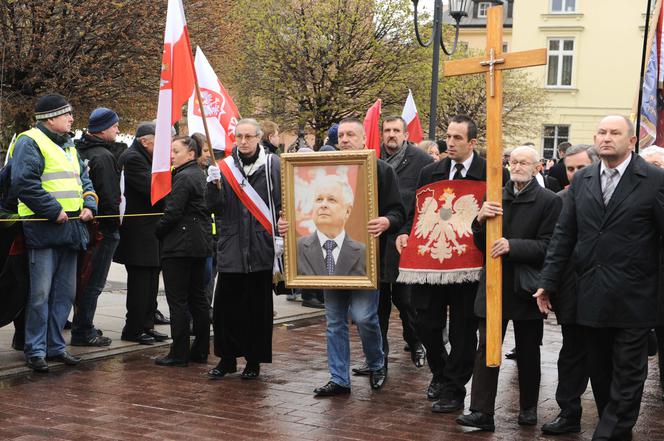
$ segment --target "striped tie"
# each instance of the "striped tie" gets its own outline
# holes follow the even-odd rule
[[[603,198],[605,206],[608,206],[610,200],[619,180],[617,179],[619,175],[618,170],[614,169],[610,169],[606,168],[603,172],[605,179],[603,189]]]
[[[335,262],[333,254],[334,247],[335,249],[337,245],[336,241],[331,240],[327,240],[323,246],[326,251],[326,255],[325,258],[328,275],[334,275],[335,271]]]

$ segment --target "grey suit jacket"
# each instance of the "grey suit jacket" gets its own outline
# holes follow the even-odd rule
[[[325,259],[316,231],[311,235],[298,239],[297,246],[297,275],[328,275],[325,263]],[[335,276],[366,276],[365,251],[365,245],[352,239],[346,233],[335,267]]]

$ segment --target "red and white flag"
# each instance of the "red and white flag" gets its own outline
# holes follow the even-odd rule
[[[420,143],[423,139],[423,132],[418,113],[411,90],[410,90],[402,112],[402,117],[405,121],[407,125],[408,136],[408,140],[415,143]]]
[[[231,97],[221,83],[200,47],[197,47],[195,59],[195,68],[208,127],[212,147],[217,150],[225,151],[227,156],[230,155],[235,141],[235,128],[240,117],[238,110]],[[199,104],[195,91],[189,99],[188,108],[188,121],[189,133],[205,133]]]
[[[154,150],[153,154],[151,200],[153,205],[171,191],[171,134],[172,126],[182,117],[182,106],[186,103],[195,87],[195,76],[192,53],[187,29],[182,0],[169,0],[168,4],[163,53]]]
[[[380,150],[381,138],[379,124],[381,112],[381,99],[378,99],[368,110],[364,120],[364,127],[366,136],[365,143],[366,148],[376,151],[376,157],[380,159]]]

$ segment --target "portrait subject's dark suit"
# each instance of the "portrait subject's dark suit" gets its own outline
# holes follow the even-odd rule
[[[324,254],[317,233],[312,234],[298,239],[297,246],[297,275],[328,275]],[[352,239],[346,233],[335,267],[335,276],[366,276],[365,250],[366,246],[359,242]]]
[[[576,173],[568,190],[566,202],[550,243],[539,285],[549,292],[556,293],[569,258],[574,262],[577,279],[577,323],[583,325],[587,338],[591,381],[600,417],[593,439],[622,439],[628,437],[637,419],[647,370],[647,334],[651,328],[662,323],[662,306],[659,294],[661,237],[664,232],[664,171],[649,164],[639,156],[633,155],[606,207],[603,200],[601,180],[601,164],[589,166]]]

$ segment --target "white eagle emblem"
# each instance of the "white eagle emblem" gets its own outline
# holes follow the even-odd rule
[[[423,255],[429,253],[431,257],[442,263],[446,259],[450,259],[455,251],[459,255],[466,253],[467,245],[459,243],[458,239],[472,235],[471,223],[479,212],[479,203],[472,194],[462,196],[455,201],[456,196],[453,189],[447,187],[438,199],[443,202],[440,206],[430,189],[431,196],[426,196],[422,205],[418,210],[419,216],[415,228],[415,237],[427,240],[426,244],[418,246],[418,254]]]

